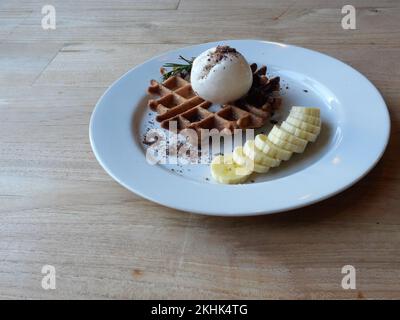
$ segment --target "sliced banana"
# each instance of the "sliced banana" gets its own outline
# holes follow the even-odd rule
[[[230,153],[230,155],[218,156],[213,159],[211,163],[211,175],[217,182],[225,184],[236,184],[245,182],[245,181],[252,172],[249,168],[240,165],[233,161],[233,157]]]
[[[270,132],[270,134],[274,135],[279,138],[286,141],[299,146],[303,148],[305,148],[308,142],[307,140],[297,137],[288,132],[281,128],[280,128],[276,125],[275,125]]]
[[[321,128],[320,112],[319,108],[293,106],[291,111],[287,119],[280,126],[274,126],[268,135],[260,134],[255,137],[255,140],[248,140],[243,147],[240,146],[235,148],[232,154],[221,156],[214,158],[211,164],[211,173],[213,178],[220,183],[229,184],[234,184],[243,183],[249,176],[253,172],[264,173],[268,171],[270,167],[275,167],[279,166],[282,160],[289,160],[293,152],[298,153],[304,152],[306,145],[310,142],[314,142],[320,132]]]
[[[320,117],[320,109],[318,108],[313,107],[309,107],[293,106],[291,110],[291,111],[296,112],[304,113],[304,114],[316,117]]]
[[[258,134],[255,138],[255,143],[254,141],[256,148],[257,148],[263,152],[268,156],[276,159],[285,161],[289,160],[292,154],[292,153],[277,146],[270,141],[269,141],[267,136],[263,134]]]
[[[254,140],[247,140],[243,148],[243,151],[245,155],[256,163],[260,164],[264,166],[272,167],[276,167],[279,166],[281,161],[275,158],[273,158],[268,156],[263,152],[255,146]]]
[[[293,135],[311,142],[314,142],[316,139],[318,135],[310,132],[305,131],[294,126],[284,121],[281,125],[281,129],[283,129]]]
[[[233,159],[237,164],[241,166],[245,166],[249,169],[255,172],[260,173],[264,173],[268,172],[269,168],[270,167],[255,162],[255,161],[247,157],[243,151],[243,147],[239,146],[234,149],[233,154]]]
[[[289,115],[289,116],[286,120],[286,122],[298,128],[299,129],[318,135],[320,132],[320,126],[316,126],[308,123],[296,118]]]
[[[308,123],[316,126],[320,126],[321,125],[321,121],[320,117],[316,117],[302,113],[294,111],[291,111],[290,113],[290,117],[291,116],[298,119]]]
[[[298,145],[293,144],[278,137],[270,133],[268,136],[268,139],[273,143],[279,147],[286,150],[291,152],[300,153],[304,152],[305,147],[302,147]]]

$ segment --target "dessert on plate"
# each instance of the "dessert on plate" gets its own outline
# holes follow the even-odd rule
[[[242,54],[235,49],[228,46],[218,46],[207,50],[191,60],[180,57],[188,64],[166,64],[165,67],[172,67],[172,71],[167,72],[161,69],[165,81],[159,82],[152,79],[147,92],[156,98],[149,100],[148,105],[152,110],[157,112],[156,120],[160,123],[162,128],[180,132],[185,129],[194,129],[200,142],[204,130],[216,129],[220,132],[233,133],[234,129],[253,129],[263,127],[271,116],[281,105],[281,99],[279,95],[280,83],[280,77],[268,78],[266,74],[267,69],[265,65],[258,68],[256,63],[250,65]],[[245,182],[252,173],[266,173],[271,168],[278,167],[282,162],[290,159],[293,153],[303,153],[309,141],[314,143],[321,129],[320,109],[319,108],[294,106],[286,120],[282,122],[280,126],[275,125],[268,135],[258,134],[254,140],[247,140],[244,145],[235,147],[232,153],[218,156],[213,159],[210,167],[211,175],[217,182],[227,184],[236,184]],[[211,107],[217,105],[221,106],[216,110],[211,112]]]

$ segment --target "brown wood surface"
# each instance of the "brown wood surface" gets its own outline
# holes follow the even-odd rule
[[[41,27],[43,1],[35,0],[7,0],[0,3],[0,298],[161,298],[400,298],[400,175],[399,171],[400,85],[400,4],[398,0],[351,0],[357,11],[357,30],[342,30],[341,25],[341,7],[348,1],[240,0],[163,0],[115,1],[95,0],[51,1],[57,11],[57,29],[44,31]],[[166,208],[143,199],[120,186],[105,173],[95,159],[88,140],[88,122],[96,101],[110,83],[130,68],[163,51],[194,43],[233,38],[257,38],[300,45],[332,55],[355,67],[369,78],[382,93],[390,110],[392,126],[390,143],[381,161],[365,178],[345,192],[315,205],[290,212],[268,216],[230,219],[193,215]],[[341,268],[349,263],[357,269],[357,290],[343,290]],[[41,269],[46,263],[56,267],[57,290],[43,290]],[[380,130],[372,125],[370,130]]]

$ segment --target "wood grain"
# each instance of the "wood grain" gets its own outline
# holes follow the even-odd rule
[[[87,298],[123,299],[160,298],[308,298],[400,298],[400,217],[398,213],[400,202],[399,142],[400,124],[400,71],[398,60],[400,53],[400,4],[395,1],[352,0],[357,10],[357,30],[345,31],[340,26],[342,1],[291,1],[186,0],[150,1],[53,1],[57,11],[57,30],[45,31],[40,28],[42,2],[35,0],[9,0],[0,4],[0,298],[48,298],[52,299]],[[259,38],[296,44],[329,54],[350,64],[367,76],[381,91],[389,107],[392,123],[391,137],[386,153],[376,167],[356,185],[335,197],[309,207],[277,215],[234,219],[199,216],[166,208],[145,200],[121,187],[102,170],[92,154],[88,137],[88,124],[93,107],[107,86],[127,70],[156,54],[188,44],[229,38]],[[55,265],[57,273],[57,290],[41,289],[41,267],[46,264]],[[348,263],[357,268],[357,290],[341,289],[341,268]],[[380,130],[372,124],[370,130]]]

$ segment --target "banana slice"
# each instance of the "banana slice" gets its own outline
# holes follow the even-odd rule
[[[243,147],[239,146],[234,149],[233,154],[233,159],[238,165],[247,167],[249,169],[255,172],[260,173],[264,173],[268,172],[269,168],[270,167],[257,163],[246,156],[243,151]]]
[[[243,148],[243,151],[245,155],[256,163],[269,167],[275,167],[279,166],[281,161],[277,159],[268,156],[263,152],[257,148],[256,147],[254,141],[255,140],[247,140]]]
[[[269,171],[270,167],[259,164],[254,162],[253,165],[254,165],[253,170],[254,172],[259,173],[265,173]]]
[[[309,107],[293,106],[291,110],[292,111],[301,113],[312,116],[316,117],[320,117],[320,110],[319,108]]]
[[[289,116],[286,120],[286,122],[298,128],[299,129],[318,135],[320,132],[320,126],[315,126],[313,125],[296,118],[289,115]]]
[[[248,177],[252,172],[249,168],[239,165],[233,161],[233,155],[229,154],[230,155],[218,156],[213,159],[211,163],[211,175],[217,182],[225,184],[234,184],[243,183]]]
[[[284,121],[281,125],[281,129],[283,129],[293,135],[311,142],[314,142],[316,139],[318,135],[316,134],[311,133],[298,128]]]
[[[267,136],[263,134],[258,134],[255,138],[255,143],[254,141],[256,148],[257,148],[263,152],[268,156],[276,159],[285,161],[289,160],[292,154],[292,153],[277,146],[270,141],[269,141]]]
[[[246,156],[243,151],[243,147],[241,146],[236,146],[234,150],[232,155],[233,157],[233,161],[238,164],[238,165],[243,166],[250,168],[250,165],[248,165],[253,163],[253,161]],[[250,169],[253,170],[253,168]]]
[[[270,134],[274,135],[279,138],[286,141],[299,146],[303,148],[305,148],[308,142],[307,140],[297,137],[293,135],[281,128],[275,125],[270,132]]]
[[[302,147],[298,145],[293,144],[278,137],[270,133],[268,136],[268,139],[273,143],[279,147],[286,150],[291,152],[300,153],[304,152],[305,147]]]
[[[320,126],[321,124],[321,119],[318,117],[311,116],[304,113],[297,112],[295,111],[291,111],[290,113],[290,117],[291,116],[298,119],[308,123],[316,126]]]

